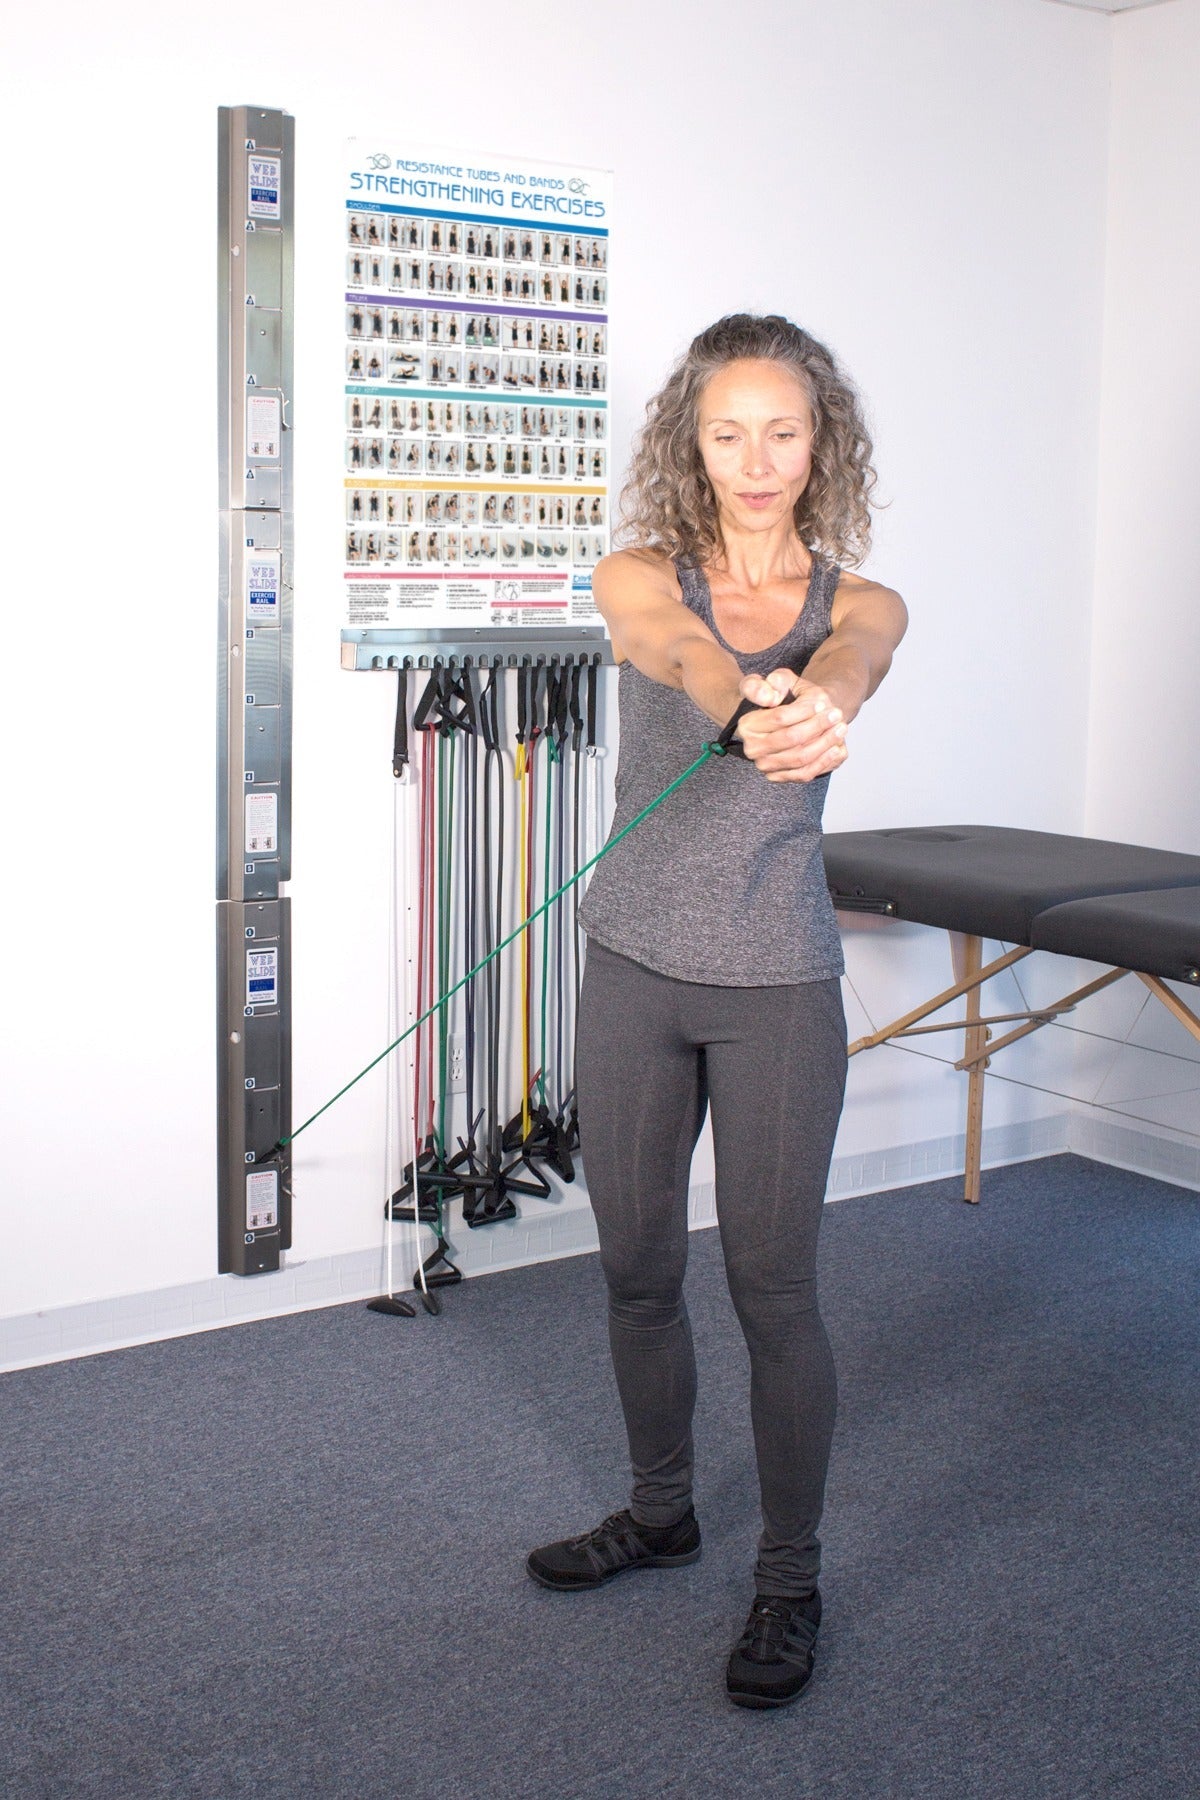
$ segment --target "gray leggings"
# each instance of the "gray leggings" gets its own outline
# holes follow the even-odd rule
[[[846,1080],[846,1029],[838,979],[771,987],[720,987],[673,980],[589,942],[579,1020],[577,1074],[582,1153],[609,1295],[610,1342],[633,1468],[631,1513],[646,1526],[678,1521],[692,1499],[695,1360],[682,1288],[687,1254],[687,1198],[692,1154],[707,1108],[712,1110],[718,1219],[729,1289],[750,1352],[752,1420],[764,1520],[755,1575],[758,1593],[797,1596],[812,1590],[820,1569],[819,1525],[836,1405],[836,1373],[816,1298],[815,1257],[825,1186]]]

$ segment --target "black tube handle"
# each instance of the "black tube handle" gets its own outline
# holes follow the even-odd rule
[[[408,694],[408,670],[402,666],[398,670],[398,682],[393,744],[393,774],[398,779],[402,777],[409,759],[407,714]]]
[[[587,679],[585,699],[586,715],[586,748],[591,749],[596,748],[597,699],[598,666],[594,660],[587,663]]]
[[[735,735],[740,721],[750,712],[758,709],[753,701],[744,698],[726,724],[713,746],[716,753],[744,756],[744,750],[740,740]]]

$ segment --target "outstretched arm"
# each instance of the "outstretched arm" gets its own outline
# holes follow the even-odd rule
[[[652,680],[685,692],[698,708],[723,726],[743,698],[741,673],[735,660],[718,642],[702,621],[683,604],[675,572],[667,558],[650,552],[620,551],[598,561],[593,576],[593,595],[607,626],[617,662],[629,661]]]
[[[742,675],[735,659],[682,601],[675,572],[667,558],[654,552],[620,551],[600,560],[593,575],[593,594],[608,628],[617,662],[630,661],[651,679],[685,692],[708,717],[723,725],[745,698],[761,710],[747,714],[737,730],[746,754],[769,779],[809,781],[841,765],[846,755],[845,728],[883,677],[908,619],[901,599],[889,589],[844,575],[832,613],[833,633],[810,660],[803,678],[783,669],[765,678]]]

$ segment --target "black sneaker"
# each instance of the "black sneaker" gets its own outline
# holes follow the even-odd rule
[[[527,1559],[527,1572],[542,1585],[558,1589],[595,1588],[629,1569],[681,1566],[698,1560],[701,1550],[699,1526],[691,1506],[683,1519],[670,1527],[652,1528],[638,1524],[627,1509],[614,1514],[592,1531],[535,1549]]]
[[[754,1709],[785,1705],[800,1696],[812,1677],[821,1608],[819,1589],[811,1595],[803,1600],[758,1595],[753,1602],[745,1630],[731,1652],[725,1686],[733,1703]]]

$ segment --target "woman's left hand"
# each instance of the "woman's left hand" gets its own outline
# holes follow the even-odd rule
[[[830,690],[782,668],[765,677],[747,676],[741,682],[742,695],[753,702],[756,710],[744,716],[737,730],[745,755],[767,779],[775,781],[811,781],[842,766],[848,754],[845,739],[847,724],[843,710]]]

